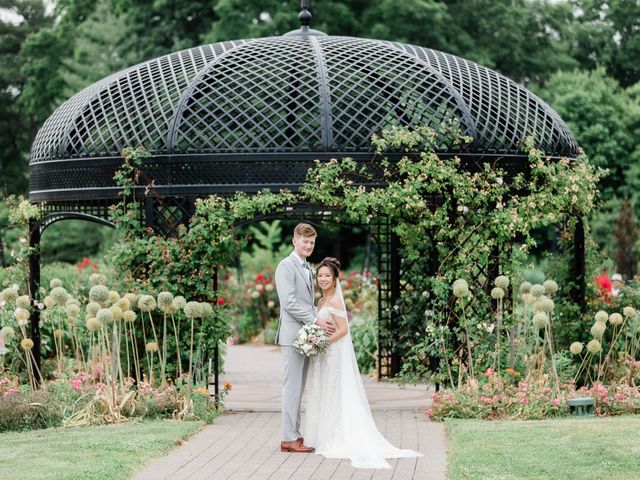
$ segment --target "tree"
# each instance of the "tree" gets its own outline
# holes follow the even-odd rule
[[[45,8],[42,1],[28,0],[0,0],[0,8],[10,9],[19,19],[18,21],[0,20],[0,145],[0,193],[22,193],[26,190],[28,182],[26,172],[27,156],[31,140],[40,120],[29,114],[21,102],[25,86],[28,80],[22,69],[25,59],[20,53],[22,46],[29,36],[40,29],[51,26],[53,19],[45,14]]]
[[[566,37],[570,43],[575,56],[582,66],[591,69],[601,66],[605,66],[609,74],[617,80],[624,88],[640,81],[640,66],[637,61],[640,56],[640,3],[636,0],[572,0],[574,20],[566,33]]]
[[[638,261],[635,248],[640,235],[638,227],[638,223],[633,211],[632,205],[628,198],[622,202],[621,208],[616,223],[615,233],[616,241],[616,245],[614,253],[618,272],[628,279],[632,279],[636,273]]]
[[[640,146],[638,142],[640,135],[640,104],[634,96],[620,87],[617,81],[606,74],[602,67],[590,72],[580,71],[560,72],[552,76],[539,93],[559,114],[566,122],[593,163],[598,166],[609,169],[611,174],[600,184],[605,200],[617,195],[630,193],[626,184],[627,175],[640,161]]]
[[[112,11],[109,0],[100,0],[89,17],[78,26],[72,58],[63,59],[62,76],[65,83],[65,97],[69,97],[83,88],[104,78],[141,60],[135,53],[135,46],[137,42],[137,36],[129,30],[123,17],[115,15]]]

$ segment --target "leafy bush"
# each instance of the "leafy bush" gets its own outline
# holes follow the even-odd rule
[[[353,342],[356,356],[361,373],[368,374],[375,370],[377,366],[378,354],[378,327],[374,317],[364,317],[360,319],[352,321],[349,327]]]

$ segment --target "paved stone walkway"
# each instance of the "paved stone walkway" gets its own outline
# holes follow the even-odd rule
[[[279,447],[281,433],[280,390],[282,381],[280,353],[278,347],[240,345],[229,347],[225,363],[226,373],[223,380],[231,382],[233,387],[225,402],[226,412],[189,440],[163,457],[155,460],[134,476],[134,480],[186,479],[255,480],[365,480],[418,480],[440,480],[445,478],[446,458],[446,438],[442,424],[428,421],[417,407],[429,405],[432,392],[427,391],[425,386],[414,386],[403,389],[391,384],[365,379],[365,386],[376,423],[386,438],[398,447],[414,449],[424,454],[422,458],[390,460],[391,470],[369,470],[352,468],[348,460],[329,460],[319,455],[281,453]]]

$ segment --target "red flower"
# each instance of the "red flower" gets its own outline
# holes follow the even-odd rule
[[[217,299],[217,304],[219,305],[223,305],[225,302],[224,298],[221,297]]]
[[[263,280],[264,276],[262,273],[258,273],[256,277],[256,282],[259,282]]]
[[[351,271],[350,274],[352,276],[357,275],[357,272],[355,271]]]

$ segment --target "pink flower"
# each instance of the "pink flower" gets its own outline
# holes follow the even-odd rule
[[[72,379],[70,382],[73,389],[77,391],[80,390],[81,385],[81,381],[76,379]]]
[[[527,397],[523,397],[520,399],[520,403],[525,404],[529,404],[529,399]]]
[[[429,408],[426,413],[428,415],[426,416],[432,417],[433,415],[433,409],[431,408]]]
[[[560,405],[560,400],[558,399],[553,399],[552,398],[551,403],[554,407],[559,407]]]
[[[490,367],[489,368],[488,367],[484,373],[485,377],[490,377],[494,375],[495,373],[494,369]]]

